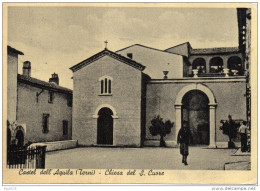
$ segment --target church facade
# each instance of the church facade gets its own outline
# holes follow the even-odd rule
[[[74,84],[73,91],[73,125],[73,139],[78,140],[79,145],[94,145],[141,146],[141,130],[142,122],[141,118],[142,114],[142,98],[144,74],[141,72],[144,70],[144,66],[130,59],[126,58],[108,50],[103,50],[103,51],[71,68],[73,72],[73,80]]]

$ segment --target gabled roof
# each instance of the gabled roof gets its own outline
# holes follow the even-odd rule
[[[35,78],[29,77],[19,74],[18,74],[17,78],[18,82],[20,82],[29,85],[37,87],[54,91],[67,94],[72,94],[72,90],[58,85],[54,83],[46,82]]]
[[[151,50],[163,51],[155,48],[154,48],[143,45],[139,44],[134,44],[132,45],[131,45],[122,49],[115,51],[118,52],[119,52],[132,47],[135,46],[139,46],[144,48],[153,49]]]
[[[180,55],[180,54],[168,52],[163,50],[158,49],[151,47],[146,46],[144,45],[138,44],[134,44],[132,45],[131,45],[122,49],[115,51],[117,52],[115,53],[120,52],[126,49],[136,46],[138,46],[149,49],[162,52],[164,53],[173,54]]]
[[[193,49],[190,44],[189,42],[185,42],[181,44],[179,44],[177,45],[166,49],[165,51],[168,51],[175,48],[183,45],[186,44],[188,45],[189,49],[190,52],[188,52],[192,55],[196,55],[211,54],[218,54],[233,53],[237,53],[239,52],[239,48],[237,47],[225,47],[209,48]]]
[[[8,45],[7,48],[8,53],[13,53],[17,54],[24,55],[24,53],[20,51],[15,49]]]
[[[125,57],[121,55],[111,51],[107,49],[104,49],[104,50],[98,53],[83,61],[71,67],[70,69],[74,72],[84,67],[101,58],[105,56],[109,56],[113,58],[131,66],[141,71],[142,71],[146,68],[143,65],[131,59]]]
[[[239,52],[239,48],[237,47],[220,47],[216,48],[212,48],[196,49],[191,49],[191,52],[190,53],[194,55],[201,54],[216,54],[231,53],[237,53]]]
[[[190,48],[192,48],[189,42],[186,42],[179,44],[166,49],[163,51],[168,51],[168,50],[176,47],[181,46],[185,44],[188,44],[186,45]]]

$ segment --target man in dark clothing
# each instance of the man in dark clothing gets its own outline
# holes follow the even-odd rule
[[[179,130],[178,135],[177,141],[178,145],[180,142],[180,154],[182,154],[183,155],[182,162],[183,163],[186,165],[188,165],[187,161],[187,157],[189,154],[188,145],[189,147],[190,139],[192,138],[191,136],[191,132],[188,126],[188,122],[187,121],[183,121],[183,124],[181,129]]]
[[[241,150],[242,152],[246,152],[247,150],[247,133],[248,129],[246,125],[247,125],[247,122],[245,121],[243,121],[241,127],[240,125],[239,131],[241,138]]]
[[[182,163],[185,163],[183,164],[188,165],[187,161],[187,157],[189,154],[189,145],[191,137],[191,132],[187,121],[183,121],[183,123],[181,129],[179,130],[177,142],[179,144],[180,142],[180,152],[182,156]]]

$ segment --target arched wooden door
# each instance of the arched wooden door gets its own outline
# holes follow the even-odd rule
[[[105,107],[99,110],[101,111],[98,112],[99,118],[98,116],[97,131],[97,144],[102,144],[113,145],[113,119],[112,117],[113,113],[111,110],[111,109]]]

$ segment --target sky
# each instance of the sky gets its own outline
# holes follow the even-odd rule
[[[8,7],[8,45],[23,52],[25,56],[19,56],[19,68],[18,72],[22,74],[22,62],[29,60],[32,64],[31,76],[46,81],[50,78],[53,72],[58,73],[61,86],[67,87],[73,89],[72,72],[69,68],[74,65],[103,50],[105,46],[104,40],[108,40],[108,49],[114,51],[124,48],[133,44],[139,44],[163,50],[176,45],[189,41],[194,48],[229,47],[238,46],[238,35],[237,16],[236,9],[226,8],[193,8],[141,7],[139,8],[133,7],[48,7]]]

